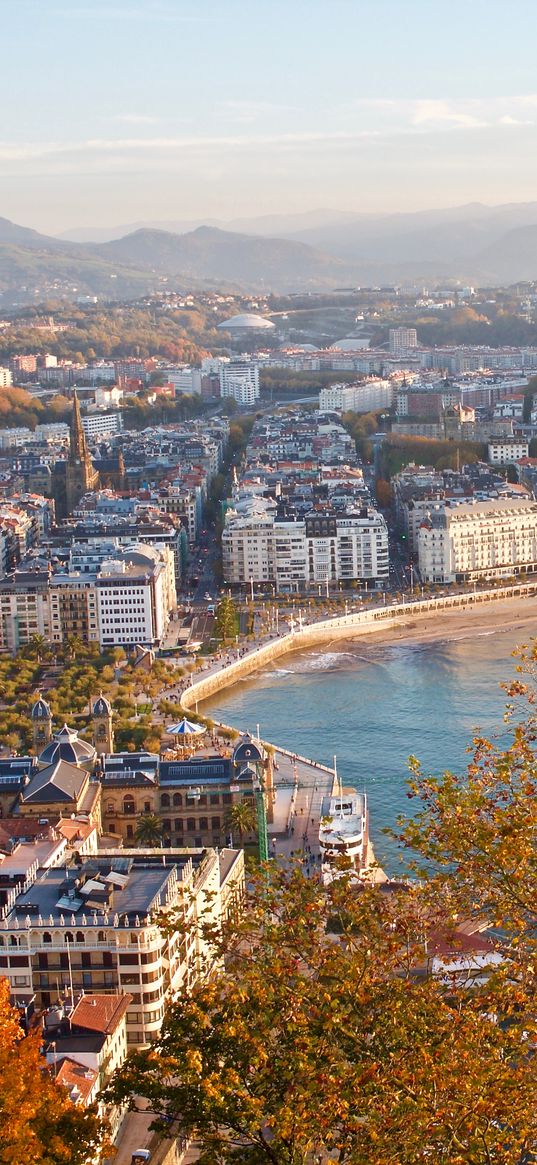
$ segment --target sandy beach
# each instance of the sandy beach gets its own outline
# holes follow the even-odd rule
[[[396,627],[385,628],[363,635],[364,643],[390,643],[407,644],[432,642],[436,640],[453,641],[470,638],[477,634],[512,631],[520,631],[520,644],[527,644],[537,633],[537,598],[506,599],[460,608],[453,608],[423,615],[414,615],[410,608],[408,618],[400,621]],[[354,642],[362,636],[357,634],[347,637]]]

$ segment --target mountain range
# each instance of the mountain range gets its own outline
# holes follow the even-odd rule
[[[418,281],[433,283],[457,280],[482,286],[537,279],[537,203],[511,204],[491,207],[476,203],[449,209],[387,215],[357,214],[323,210],[297,215],[277,215],[217,224],[172,222],[173,230],[146,224],[110,230],[105,241],[47,236],[0,218],[0,290],[6,303],[55,295],[96,295],[108,299],[131,298],[165,288],[292,292],[329,290],[337,287]]]

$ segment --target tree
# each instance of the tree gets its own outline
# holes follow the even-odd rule
[[[216,610],[215,627],[215,632],[218,639],[223,640],[234,638],[238,631],[238,616],[236,607],[232,599],[226,595],[221,600]]]
[[[72,1103],[67,1092],[53,1081],[40,1052],[41,1034],[37,1027],[24,1037],[17,1011],[9,1005],[9,985],[7,979],[0,979],[0,1159],[3,1165],[59,1165],[82,1165],[86,1162],[101,1160],[104,1150],[103,1139],[105,1127],[98,1117],[94,1107],[84,1109]]]
[[[138,844],[149,848],[154,847],[159,847],[162,842],[162,823],[159,817],[153,814],[146,814],[140,818],[138,825],[135,831],[135,839]]]
[[[400,822],[398,836],[420,876],[383,888],[354,880],[343,868],[327,887],[295,866],[283,868],[271,862],[251,878],[242,917],[205,931],[223,974],[199,983],[169,1009],[158,1044],[134,1057],[120,1073],[111,1096],[117,1100],[146,1096],[161,1128],[199,1137],[202,1165],[311,1165],[316,1161],[368,1165],[527,1165],[537,1151],[535,1047],[535,965],[537,938],[537,792],[535,649],[523,654],[517,679],[508,686],[507,741],[475,740],[467,773],[434,779],[423,775],[413,760],[409,796],[418,803],[413,819]]]
[[[441,921],[426,906],[418,883],[387,894],[372,886],[359,887],[343,874],[326,887],[296,868],[282,870],[271,863],[252,882],[243,916],[234,926],[234,937],[212,933],[216,952],[226,957],[226,974],[197,983],[168,1010],[157,1045],[132,1057],[120,1071],[108,1098],[117,1101],[145,1096],[159,1127],[199,1138],[202,1165],[310,1165],[315,1161],[365,1165],[416,1165],[429,1162],[441,1165],[522,1165],[526,1152],[537,1146],[534,1128],[535,1076],[524,1032],[527,1014],[521,1015],[519,990],[502,971],[471,987],[432,976],[428,954]],[[503,1023],[494,1022],[501,1003]],[[453,924],[443,919],[444,936]]]
[[[242,798],[241,800],[234,803],[231,807],[227,816],[227,822],[231,832],[238,834],[240,846],[242,847],[244,835],[253,831],[257,828],[257,818],[255,806],[251,799]]]

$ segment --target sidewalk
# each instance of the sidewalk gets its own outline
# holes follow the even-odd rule
[[[308,855],[315,861],[320,853],[319,840],[319,826],[323,799],[333,793],[334,771],[319,767],[316,763],[297,758],[296,761],[276,747],[274,755],[275,770],[274,783],[276,796],[273,808],[274,821],[268,825],[271,854],[285,858]]]

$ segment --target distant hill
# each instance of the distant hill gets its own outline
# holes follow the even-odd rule
[[[335,287],[421,281],[431,284],[455,280],[482,285],[537,278],[537,202],[491,207],[476,205],[399,215],[355,215],[326,210],[295,216],[264,216],[255,220],[260,233],[224,230],[208,224],[180,233],[144,227],[113,240],[99,243],[83,243],[50,237],[0,218],[0,289],[3,305],[59,295],[94,294],[107,299],[133,298],[161,288],[221,288],[225,290],[296,292],[329,290]],[[286,237],[265,232],[276,223],[282,228],[292,228]]]
[[[287,291],[335,286],[344,279],[353,278],[354,272],[342,261],[299,242],[241,234],[204,226],[187,234],[178,235],[156,230],[140,230],[120,240],[96,246],[95,251],[108,260],[118,260],[175,278],[232,281],[246,288]]]

